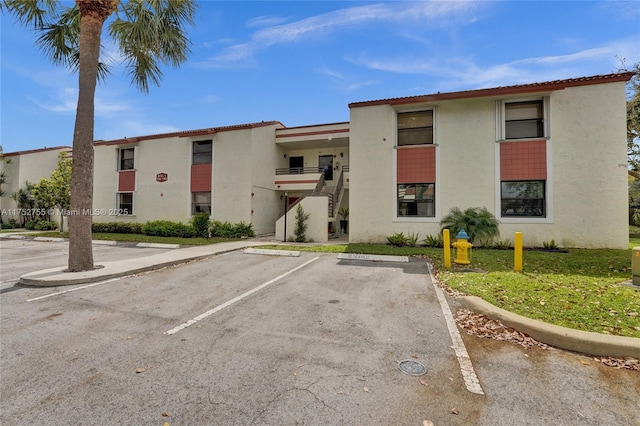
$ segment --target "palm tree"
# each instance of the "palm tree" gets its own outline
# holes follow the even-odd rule
[[[158,62],[176,67],[186,60],[190,43],[185,33],[184,23],[194,25],[195,2],[190,0],[75,0],[75,6],[71,8],[63,6],[58,0],[1,0],[0,9],[9,11],[24,25],[33,28],[39,36],[37,42],[47,56],[55,63],[77,70],[79,75],[79,91],[73,139],[73,163],[71,193],[71,214],[69,218],[69,247],[68,270],[74,272],[94,269],[91,236],[91,214],[93,198],[93,177],[94,99],[97,80],[108,73],[107,67],[100,61],[101,39],[104,25],[108,18],[114,15],[108,26],[108,34],[115,42],[129,69],[132,80],[143,92],[148,92],[149,79],[158,86],[162,76]]]
[[[470,241],[480,241],[484,245],[493,239],[499,237],[499,231],[498,222],[493,214],[484,207],[478,207],[468,208],[463,211],[454,206],[442,219],[440,224],[442,229],[449,228],[453,237],[460,231],[464,229],[469,236]]]

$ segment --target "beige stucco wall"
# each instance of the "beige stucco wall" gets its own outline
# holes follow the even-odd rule
[[[43,150],[35,150],[34,152],[10,153],[5,153],[4,161],[0,163],[1,170],[5,173],[6,181],[2,186],[5,195],[0,198],[0,211],[5,210],[5,214],[2,215],[3,223],[7,221],[9,217],[13,217],[13,211],[16,207],[15,201],[11,198],[11,194],[26,186],[27,181],[34,184],[38,183],[41,178],[48,179],[57,166],[59,153],[63,151],[70,151],[71,149],[67,147],[62,147]]]
[[[605,247],[623,249],[628,248],[628,182],[627,177],[625,84],[621,82],[569,88],[551,94],[551,171],[550,176],[553,194],[553,223],[540,225],[524,224],[503,224],[501,228],[503,235],[512,238],[514,231],[522,231],[525,245],[538,245],[543,241],[555,240],[559,245],[566,247]]]
[[[386,237],[396,232],[419,232],[422,238],[439,233],[441,217],[451,208],[484,207],[499,216],[500,189],[496,134],[495,98],[444,101],[427,105],[416,105],[415,108],[436,107],[437,178],[436,218],[396,218],[395,183],[395,111],[390,105],[377,105],[353,108],[351,114],[350,221],[350,242],[386,242]],[[523,232],[526,246],[537,246],[552,239],[564,247],[599,247],[626,248],[628,243],[625,112],[625,83],[609,83],[569,88],[551,93],[528,94],[527,97],[548,95],[550,99],[551,120],[551,136],[548,142],[548,185],[547,203],[549,213],[546,219],[499,219],[502,238],[511,239],[515,231]]]
[[[99,145],[95,146],[96,160],[94,190],[94,209],[103,211],[116,208],[118,149],[133,146],[135,151],[136,189],[134,195],[134,216],[94,217],[94,221],[106,222],[116,220],[144,222],[157,219],[187,222],[191,219],[191,203],[190,180],[192,142],[211,139],[213,143],[212,166],[212,218],[220,221],[253,223],[256,234],[274,233],[279,210],[279,196],[273,187],[273,179],[278,157],[274,142],[274,125],[249,129],[241,129],[219,132],[205,135],[143,140],[129,145]],[[168,173],[167,182],[156,182],[157,173]]]
[[[282,154],[275,144],[275,126],[268,126],[252,128],[251,171],[251,186],[250,190],[252,195],[250,198],[251,220],[256,235],[271,234],[275,232],[275,223],[282,211],[284,205],[279,198],[281,194],[275,189],[273,184],[275,171],[278,166],[278,161],[282,158]]]
[[[328,242],[328,224],[327,220],[328,204],[328,198],[325,196],[306,196],[298,205],[302,207],[304,213],[309,215],[307,222],[306,240],[310,242]],[[295,239],[295,233],[297,205],[287,212],[286,235],[286,241]],[[277,240],[284,241],[284,215],[276,222],[275,237]]]
[[[188,222],[190,218],[191,200],[190,187],[189,189],[192,138],[169,137],[169,138],[145,140],[129,145],[95,145],[94,180],[94,210],[108,212],[104,215],[94,216],[94,222],[129,221],[144,223],[153,220],[166,220]],[[134,196],[134,214],[130,216],[115,216],[108,213],[117,207],[116,193],[118,186],[118,149],[135,147],[135,158],[136,182]],[[167,182],[156,182],[157,173],[168,173]],[[205,140],[213,138],[205,135],[192,140]]]

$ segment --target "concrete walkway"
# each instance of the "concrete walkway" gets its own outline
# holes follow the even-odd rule
[[[177,249],[146,257],[99,263],[101,268],[84,272],[65,272],[63,267],[59,267],[25,274],[20,279],[20,283],[26,285],[48,287],[98,282],[149,271],[250,247],[281,243],[271,239],[252,239],[246,240]],[[453,301],[473,311],[487,316],[530,336],[538,341],[563,349],[597,356],[628,357],[640,359],[640,339],[636,338],[606,335],[581,331],[549,324],[517,315],[490,304],[478,297],[466,296]]]
[[[45,287],[70,285],[97,282],[119,277],[145,272],[191,261],[249,247],[272,244],[275,242],[252,240],[242,240],[208,245],[198,246],[172,250],[158,254],[145,257],[115,261],[100,262],[98,268],[91,271],[77,272],[65,272],[66,267],[59,267],[28,273],[20,277],[19,283],[26,285]]]

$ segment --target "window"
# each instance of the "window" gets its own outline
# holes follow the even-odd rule
[[[119,170],[134,170],[134,156],[135,148],[123,148],[119,150]]]
[[[199,213],[206,213],[211,215],[211,192],[193,192],[192,195],[192,215]]]
[[[545,200],[545,180],[537,180],[535,181],[505,181],[501,182],[501,213],[502,217],[546,217]]]
[[[133,193],[118,193],[117,204],[118,213],[124,215],[133,215]]]
[[[412,216],[417,217],[435,217],[435,183],[416,183],[414,184],[398,184],[398,217]]]
[[[505,103],[504,107],[505,111],[505,139],[514,139],[544,137],[545,136],[543,115],[543,100],[532,101]]]
[[[433,122],[434,114],[433,110],[426,110],[428,111],[406,112],[397,114],[397,146],[428,144],[433,144],[434,140],[434,129]]]
[[[206,141],[197,141],[193,142],[193,156],[192,163],[193,165],[204,164],[212,164],[212,140]]]

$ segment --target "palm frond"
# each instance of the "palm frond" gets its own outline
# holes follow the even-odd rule
[[[29,1],[19,0],[3,0],[0,4],[0,9],[6,8],[8,12],[14,15],[19,23],[27,27],[32,27],[35,29],[41,28],[44,24],[49,16],[54,15],[59,5],[59,2],[55,0],[33,0]]]
[[[144,93],[149,91],[149,81],[158,86],[162,77],[159,63],[176,66],[185,61],[190,50],[190,42],[184,29],[185,24],[193,25],[196,3],[189,1],[161,0],[148,0],[136,2],[132,1],[122,4],[122,17],[120,16],[109,25],[109,34],[117,43],[127,63],[132,80]]]

